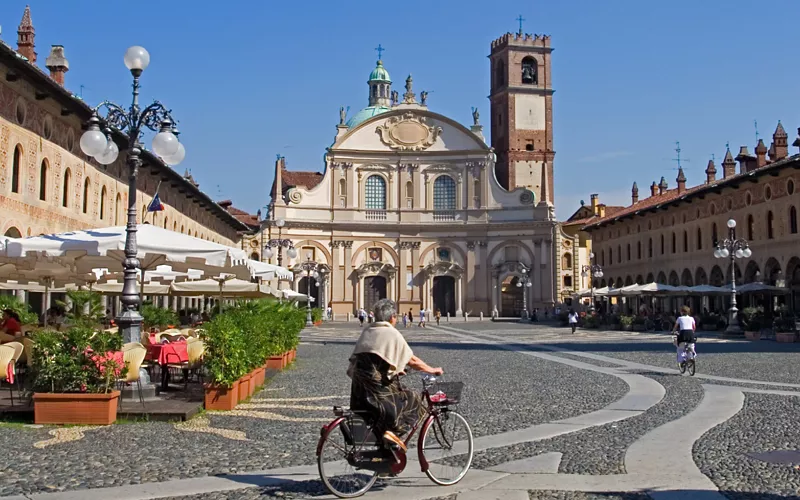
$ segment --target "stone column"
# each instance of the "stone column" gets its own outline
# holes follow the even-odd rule
[[[353,301],[353,284],[351,280],[352,268],[352,251],[353,241],[343,241],[344,249],[344,275],[343,279],[344,285],[344,301]]]
[[[463,314],[464,309],[463,305],[462,280],[466,277],[462,274],[456,278],[455,283],[456,291],[455,289],[456,312],[456,316],[461,317]]]
[[[398,246],[399,263],[398,274],[398,302],[409,300],[407,288],[408,256],[407,257],[408,242],[400,242]]]
[[[356,291],[357,295],[357,308],[364,308],[364,276],[358,276],[358,286]]]
[[[543,277],[545,285],[544,292],[542,298],[548,305],[553,305],[555,302],[554,297],[553,274],[552,251],[552,240],[548,239],[542,241],[542,259],[540,262],[540,267]]]
[[[331,242],[332,254],[331,270],[328,283],[331,291],[331,300],[335,299],[338,301],[344,299],[344,289],[342,284],[346,281],[342,279],[340,265],[340,253],[341,241],[336,240]],[[337,286],[339,290],[337,294]]]
[[[411,242],[411,260],[412,274],[416,281],[416,285],[412,286],[411,300],[422,300],[424,283],[419,274],[420,270],[419,257],[421,242]]]
[[[464,192],[464,188],[463,175],[459,172],[457,175],[457,195],[456,206],[458,210],[462,210],[467,208],[467,204],[466,199]]]
[[[466,291],[466,302],[476,301],[479,294],[477,293],[476,286],[476,268],[475,270],[476,261],[475,263],[476,241],[467,241],[467,249],[465,267]]]
[[[493,285],[491,278],[491,271],[492,267],[490,262],[488,262],[488,241],[478,241],[478,256],[475,263],[476,272],[475,301],[486,301],[491,295],[491,288]]]
[[[413,194],[413,205],[414,209],[421,209],[425,208],[425,207],[421,200],[421,194],[424,192],[421,188],[421,177],[419,165],[411,165],[408,167],[409,171],[409,175],[412,181],[414,189]]]

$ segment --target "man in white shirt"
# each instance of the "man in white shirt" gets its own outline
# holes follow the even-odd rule
[[[694,318],[690,314],[690,310],[688,306],[681,307],[681,316],[678,317],[673,328],[674,331],[677,332],[677,362],[683,368],[687,360],[687,355],[689,360],[694,360],[696,356],[695,346],[696,340],[696,326]]]

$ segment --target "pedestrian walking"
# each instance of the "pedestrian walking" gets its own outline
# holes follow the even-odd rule
[[[360,324],[360,326],[363,326],[364,322],[364,321],[366,318],[366,313],[363,308],[360,308],[358,311],[358,317]]]
[[[573,335],[576,331],[577,326],[578,324],[578,316],[577,311],[576,313],[574,309],[570,309],[568,315],[568,321],[571,328]]]
[[[426,313],[424,309],[421,309],[419,315],[419,319],[420,319],[418,327],[425,328],[425,321]]]
[[[402,316],[402,321],[404,329],[407,328],[408,322],[408,316],[404,314]]]
[[[435,317],[437,326],[441,325],[440,324],[441,314],[440,310],[437,310],[435,314]]]

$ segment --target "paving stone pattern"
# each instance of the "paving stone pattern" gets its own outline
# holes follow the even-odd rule
[[[653,375],[648,375],[666,388],[666,395],[662,401],[641,415],[624,420],[537,442],[523,443],[506,447],[492,449],[476,453],[473,463],[474,468],[485,469],[508,461],[531,457],[547,452],[559,452],[563,454],[559,472],[564,473],[601,475],[612,474],[625,474],[624,456],[627,449],[632,443],[652,429],[683,416],[695,408],[703,396],[703,390],[697,381],[688,377]]]
[[[542,490],[538,491],[530,491],[530,500],[650,500],[650,497],[644,493],[602,493],[580,492]]]
[[[800,498],[800,462],[792,464],[772,464],[747,456],[748,453],[758,453],[781,450],[800,450],[800,397],[791,397],[772,395],[745,393],[745,403],[743,408],[736,416],[705,434],[694,446],[693,453],[695,461],[702,472],[706,475],[732,500],[771,500],[779,495],[783,498]]]

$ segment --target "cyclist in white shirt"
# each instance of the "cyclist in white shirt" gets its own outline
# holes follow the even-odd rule
[[[690,314],[690,308],[684,305],[681,309],[681,316],[678,317],[673,328],[673,333],[677,332],[677,361],[679,365],[683,365],[686,361],[685,347],[688,345],[688,358],[693,360],[696,356],[695,346],[696,340],[695,330],[696,332],[696,326],[694,318]]]

